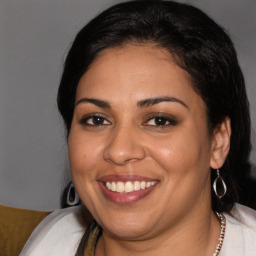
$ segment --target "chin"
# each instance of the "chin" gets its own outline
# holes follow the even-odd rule
[[[138,239],[139,237],[143,237],[152,231],[153,225],[152,226],[153,221],[151,217],[149,216],[138,216],[141,214],[135,213],[131,214],[121,214],[120,213],[118,217],[113,217],[110,219],[106,220],[102,220],[98,222],[102,227],[104,232],[105,231],[113,236],[117,237],[120,239],[130,239],[128,240]]]
[[[143,237],[147,236],[147,234],[152,230],[147,227],[143,227],[140,225],[135,226],[128,224],[126,224],[122,226],[121,227],[116,225],[109,227],[103,228],[103,232],[105,231],[115,237],[118,237],[119,239],[128,240],[136,240]]]

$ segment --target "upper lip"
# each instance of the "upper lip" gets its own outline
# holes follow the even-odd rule
[[[97,179],[98,182],[115,182],[122,181],[120,182],[135,181],[147,181],[145,182],[152,181],[157,181],[157,179],[155,179],[147,177],[136,175],[104,175],[106,176],[102,176]]]

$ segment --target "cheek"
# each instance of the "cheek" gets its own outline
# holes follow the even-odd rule
[[[94,166],[97,164],[98,160],[99,151],[100,151],[97,141],[90,140],[87,136],[83,136],[83,133],[74,129],[75,130],[71,130],[69,137],[68,143],[68,147],[70,163],[72,175],[74,177],[77,175],[85,175],[91,170],[93,170]]]
[[[97,197],[97,193],[95,189],[95,179],[96,173],[95,171],[97,163],[99,162],[98,143],[91,139],[87,136],[85,137],[83,132],[75,127],[70,133],[68,141],[68,145],[70,164],[72,176],[73,181],[79,196],[83,203],[88,208],[90,212],[95,212],[94,207],[94,202]]]
[[[210,148],[208,145],[209,142],[207,133],[201,130],[200,134],[196,132],[196,129],[183,129],[183,131],[171,134],[168,138],[164,138],[156,140],[152,143],[149,144],[151,156],[157,162],[168,172],[172,173],[176,173],[179,177],[181,173],[184,174],[189,172],[202,170],[204,171],[208,170],[209,166],[210,154]]]

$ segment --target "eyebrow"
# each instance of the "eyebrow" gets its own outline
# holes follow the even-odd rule
[[[173,102],[178,103],[189,109],[189,108],[182,100],[172,97],[166,96],[162,96],[164,97],[159,97],[144,99],[138,102],[137,105],[140,109],[141,108],[152,106],[163,102]],[[91,98],[82,98],[75,104],[76,106],[82,103],[91,103],[101,108],[104,108],[111,109],[111,106],[109,102],[97,99]]]
[[[164,102],[172,102],[179,103],[188,109],[190,108],[181,100],[173,97],[165,96],[163,97],[159,97],[146,99],[142,100],[137,103],[137,106],[141,108],[146,107],[152,106],[159,103]]]
[[[75,104],[76,106],[82,103],[91,103],[101,108],[105,108],[109,109],[111,108],[110,104],[106,101],[101,100],[97,99],[89,98],[83,98],[81,99]]]

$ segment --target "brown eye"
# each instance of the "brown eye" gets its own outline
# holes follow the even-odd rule
[[[92,116],[91,120],[89,119],[88,121],[87,119],[88,124],[90,122],[88,122],[90,120],[91,122],[92,125],[103,125],[104,123],[104,118],[97,116],[93,117]]]
[[[99,126],[110,125],[111,123],[105,118],[101,116],[93,115],[95,116],[88,116],[84,118],[81,121],[80,119],[80,124],[87,126]]]
[[[157,117],[153,119],[155,120],[154,121],[157,126],[159,126],[166,125],[168,122],[168,120],[162,117]]]
[[[168,116],[169,117],[161,116],[155,116],[151,118],[143,125],[150,126],[162,127],[165,126],[173,126],[177,124],[177,121],[175,119]]]

